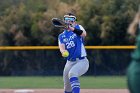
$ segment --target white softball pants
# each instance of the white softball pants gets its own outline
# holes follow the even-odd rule
[[[89,62],[87,58],[85,58],[85,59],[73,61],[67,61],[67,62],[64,69],[63,74],[64,88],[65,91],[70,92],[72,91],[71,86],[69,79],[72,77],[78,77],[86,73],[89,67]]]

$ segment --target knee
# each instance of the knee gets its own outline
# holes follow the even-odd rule
[[[72,72],[70,71],[68,75],[70,80],[71,77],[78,77],[78,74],[74,72]]]

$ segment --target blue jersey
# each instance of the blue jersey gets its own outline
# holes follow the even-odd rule
[[[59,35],[58,40],[59,44],[64,44],[66,49],[69,53],[69,57],[68,55],[67,60],[73,60],[74,59],[75,61],[76,58],[85,57],[87,56],[86,51],[84,45],[83,37],[80,36],[76,34],[72,31],[63,30],[65,31]],[[83,27],[80,25],[76,25],[75,28],[82,30],[84,30],[85,31]]]

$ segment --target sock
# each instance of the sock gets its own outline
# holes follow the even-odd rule
[[[66,91],[63,93],[73,93],[71,92],[66,92]]]
[[[70,80],[71,85],[72,89],[72,93],[80,93],[80,83],[77,77],[71,77]]]

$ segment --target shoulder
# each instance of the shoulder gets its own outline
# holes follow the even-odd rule
[[[81,25],[79,25],[80,29],[85,31],[84,27]]]
[[[58,38],[62,38],[65,37],[65,33],[63,32],[59,34]]]

